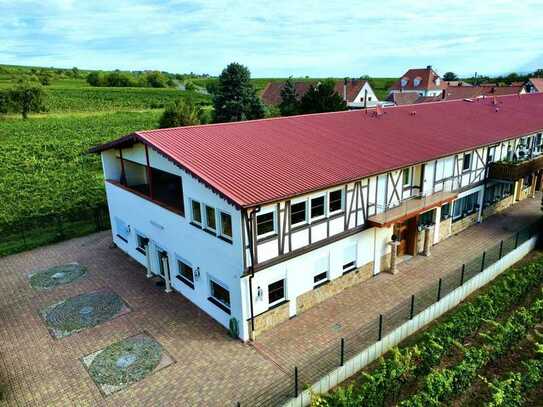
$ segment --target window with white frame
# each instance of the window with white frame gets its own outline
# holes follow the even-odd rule
[[[271,235],[275,233],[275,212],[272,211],[256,215],[256,231],[258,237],[263,237]]]
[[[194,289],[194,275],[193,268],[189,265],[183,261],[178,259],[177,262],[178,268],[178,272],[177,279],[181,281],[188,286],[193,289]]]
[[[343,189],[337,189],[339,190],[331,191],[329,194],[329,213],[335,213],[341,211],[343,208]]]
[[[409,79],[407,78],[402,78],[400,82],[401,86],[402,87],[406,87],[408,83]]]
[[[413,82],[414,87],[415,87],[419,86],[422,80],[420,77],[416,77]]]
[[[192,222],[198,225],[202,225],[202,218],[201,203],[195,200],[191,200],[191,214]]]
[[[136,244],[137,242],[136,250],[141,253],[145,255],[146,253],[146,247],[148,243],[148,239],[143,235],[139,233],[136,233]]]
[[[471,169],[471,162],[472,154],[470,153],[465,153],[463,157],[463,163],[462,170],[463,172],[468,171]]]
[[[119,218],[116,217],[115,220],[116,229],[116,233],[117,237],[118,237],[125,242],[128,242],[130,231],[129,227],[126,222],[125,222]]]
[[[281,302],[285,299],[285,281],[286,280],[282,279],[268,285],[268,304],[271,306],[277,304]]]
[[[473,213],[478,209],[479,205],[479,191],[470,194],[465,196],[454,201],[453,206],[453,222],[461,219]]]
[[[325,213],[325,195],[317,197],[311,199],[310,203],[311,207],[311,219],[320,218],[320,217],[324,217]]]
[[[342,267],[343,271],[344,274],[356,269],[356,244],[352,244],[347,246],[346,246],[343,251],[343,263]]]
[[[211,302],[224,311],[230,315],[230,294],[228,289],[224,286],[215,280],[210,278],[209,283],[210,281],[210,294],[209,301]]]
[[[403,169],[403,175],[402,180],[403,178],[402,184],[404,187],[408,187],[411,183],[411,179],[412,167],[407,168]]]
[[[303,201],[291,204],[291,209],[290,213],[291,225],[292,226],[298,225],[307,222],[307,201]]]
[[[211,207],[212,206],[205,205],[205,209],[206,229],[213,232],[216,232],[216,225],[215,208]]]
[[[220,236],[226,239],[231,241],[232,239],[232,219],[230,214],[221,211],[220,214],[221,227],[220,230]]]

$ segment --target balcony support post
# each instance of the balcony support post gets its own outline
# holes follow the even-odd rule
[[[430,256],[431,254],[431,250],[433,233],[433,226],[430,225],[425,227],[424,247],[424,251],[423,252],[424,256]]]
[[[400,242],[396,240],[392,240],[389,244],[391,246],[390,259],[390,273],[395,275],[398,271],[397,266],[397,253]]]

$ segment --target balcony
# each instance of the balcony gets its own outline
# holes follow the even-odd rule
[[[531,174],[538,170],[543,168],[543,154],[532,158],[521,160],[506,160],[490,163],[488,177],[495,179],[505,180],[513,182]]]
[[[450,202],[456,198],[459,193],[455,192],[443,191],[424,196],[418,196],[402,201],[399,205],[392,208],[388,208],[384,211],[368,218],[368,224],[372,226],[381,227],[388,227],[395,223],[402,222],[421,213],[444,204]]]

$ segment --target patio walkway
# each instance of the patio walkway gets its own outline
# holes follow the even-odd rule
[[[430,257],[420,256],[414,257],[400,264],[398,274],[382,273],[371,279],[348,289],[267,332],[258,337],[253,345],[285,370],[291,372],[294,366],[300,366],[306,361],[315,360],[320,352],[333,342],[337,343],[339,348],[339,339],[359,329],[369,322],[377,320],[379,313],[385,313],[399,303],[425,287],[435,285],[440,276],[459,268],[462,264],[475,258],[487,249],[541,217],[541,194],[534,199],[526,199],[514,205],[501,213],[491,217],[481,224],[475,225],[453,236],[434,246]]]
[[[359,327],[430,282],[434,282],[438,275],[458,266],[465,260],[475,257],[485,248],[541,216],[539,199],[524,201],[513,208],[435,246],[431,257],[417,257],[400,265],[400,273],[394,276],[385,273],[343,292],[259,337],[255,344],[244,344],[227,336],[226,330],[176,292],[169,295],[146,279],[144,268],[117,249],[113,249],[109,232],[100,233],[0,259],[0,382],[7,385],[7,400],[3,403],[12,406],[74,405],[81,406],[144,406],[234,406],[238,400],[251,400],[251,395],[258,394],[264,386],[285,375],[284,371],[306,359],[312,358],[328,343]],[[120,340],[142,333],[146,333],[158,341],[174,360],[173,364],[122,390],[106,397],[102,395],[81,363],[81,358]],[[96,290],[107,287],[120,295],[130,308],[130,312],[107,322],[61,339],[53,339],[37,312],[44,307],[76,295]],[[29,285],[28,274],[33,271],[76,261],[88,268],[88,275],[78,281],[46,291],[35,291]]]

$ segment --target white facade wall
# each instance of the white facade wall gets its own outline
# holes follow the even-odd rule
[[[136,249],[137,245],[136,232],[150,239],[150,254],[152,271],[157,274],[159,269],[157,248],[167,251],[170,268],[171,284],[173,289],[179,292],[224,326],[228,328],[230,318],[237,318],[241,336],[247,336],[246,332],[241,332],[243,317],[240,280],[243,270],[241,215],[239,210],[213,192],[203,184],[161,156],[153,150],[149,148],[150,166],[182,177],[184,198],[185,216],[177,214],[118,186],[106,182],[106,192],[112,224],[113,239],[117,246],[144,266],[147,265],[146,257]],[[190,200],[192,198],[215,208],[217,212],[220,210],[232,215],[232,243],[228,243],[190,224]],[[207,299],[210,295],[210,279],[214,279],[230,291],[231,312],[230,316]],[[177,259],[183,261],[194,269],[198,268],[200,275],[194,282],[194,290],[174,276],[178,275]],[[103,153],[103,165],[106,178],[119,179],[120,167],[114,149]],[[146,165],[145,150],[140,144],[131,149],[122,149],[124,158]],[[118,230],[116,219],[122,220],[130,229],[127,243],[117,236]]]
[[[366,107],[372,107],[376,106],[379,101],[371,86],[367,81],[361,89],[359,93],[353,100],[353,101],[348,103],[348,107],[359,108]],[[365,101],[366,91],[367,93],[367,100],[365,105]]]

